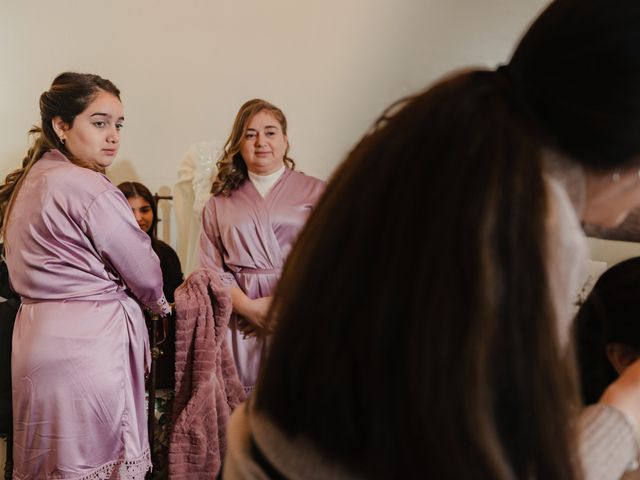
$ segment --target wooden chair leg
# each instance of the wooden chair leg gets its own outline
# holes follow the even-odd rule
[[[6,439],[6,459],[4,471],[4,480],[11,480],[13,476],[13,433],[9,432]]]
[[[155,408],[157,365],[157,360],[160,354],[160,350],[157,345],[157,333],[159,316],[152,313],[150,325],[150,338],[151,360],[150,372],[148,384],[148,433],[149,445],[152,462],[154,461],[155,427]],[[147,480],[153,477],[150,471],[146,476]]]

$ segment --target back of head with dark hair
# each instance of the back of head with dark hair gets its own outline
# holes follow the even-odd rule
[[[564,398],[571,398],[566,373],[561,368],[544,268],[545,246],[543,214],[546,206],[539,156],[540,148],[508,94],[509,86],[490,72],[474,72],[443,82],[410,102],[380,130],[363,140],[337,171],[287,263],[274,304],[279,324],[256,395],[256,407],[265,411],[290,434],[307,434],[330,456],[372,478],[407,478],[419,469],[426,476],[505,478],[534,469],[543,478],[561,478],[571,455],[561,447],[550,448],[558,438],[569,438],[566,422],[547,419],[551,425],[536,424],[539,409],[559,418],[569,415]],[[560,448],[566,457],[556,465],[550,460]]]
[[[39,160],[46,151],[53,149],[58,149],[71,161],[86,168],[99,169],[99,167],[86,164],[80,159],[76,159],[60,140],[53,129],[52,120],[58,116],[71,127],[76,117],[86,109],[100,91],[104,91],[120,98],[120,91],[112,82],[97,75],[71,72],[65,72],[55,78],[49,90],[41,94],[39,101],[41,124],[32,128],[29,133],[34,136],[34,142],[22,162],[22,167],[10,173],[6,178],[4,183],[0,188],[0,229],[4,231],[5,225],[5,220],[8,216],[12,200],[19,190],[23,179],[33,164]]]
[[[640,153],[640,129],[611,130],[605,122],[627,118],[639,122],[640,69],[634,39],[640,28],[640,5],[636,1],[562,0],[553,3],[525,36],[505,72],[473,71],[452,76],[412,99],[355,147],[330,181],[327,191],[309,220],[287,262],[270,312],[278,326],[255,395],[255,406],[291,436],[305,436],[330,458],[367,478],[409,478],[418,472],[425,478],[529,478],[562,479],[579,478],[571,427],[578,400],[575,370],[559,344],[555,311],[548,286],[546,217],[548,209],[542,157],[543,150],[556,148],[590,169],[614,168],[628,162],[630,155]],[[612,76],[622,72],[634,78],[600,84],[603,72],[585,73],[610,55],[615,60]],[[617,100],[628,96],[635,98],[627,105]],[[568,91],[572,85],[584,95]],[[577,60],[568,55],[577,48]]]
[[[640,152],[640,90],[637,85],[640,75],[640,59],[636,48],[640,40],[640,3],[633,0],[562,0],[553,2],[535,22],[521,41],[509,65],[509,69],[519,92],[546,130],[555,140],[555,146],[588,168],[599,170],[615,169],[634,159]]]
[[[576,349],[580,371],[582,398],[586,404],[596,403],[608,385],[619,376],[608,359],[606,349],[608,344],[619,343],[631,347],[640,353],[640,257],[635,257],[615,265],[606,271],[598,280],[589,296],[578,312],[574,326],[576,342]]]

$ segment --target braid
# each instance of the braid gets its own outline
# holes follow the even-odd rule
[[[3,239],[9,213],[14,202],[15,197],[21,186],[24,179],[31,168],[42,156],[45,152],[51,148],[46,139],[42,134],[42,129],[34,125],[29,131],[29,136],[36,136],[35,142],[29,149],[22,161],[22,166],[7,175],[4,182],[0,187],[0,229]]]

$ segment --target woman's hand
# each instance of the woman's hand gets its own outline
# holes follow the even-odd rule
[[[250,299],[248,307],[249,316],[246,315],[240,318],[239,326],[245,337],[254,336],[264,336],[271,333],[267,327],[266,319],[272,299],[270,295],[269,297],[262,297],[255,299]]]
[[[266,319],[272,300],[272,296],[263,297],[252,299],[248,297],[239,288],[232,288],[231,295],[234,312],[240,316],[239,327],[245,336],[261,336],[271,333],[269,328],[267,328]]]

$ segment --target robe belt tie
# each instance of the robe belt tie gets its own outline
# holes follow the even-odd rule
[[[75,301],[104,301],[121,300],[128,297],[124,290],[116,290],[118,291],[103,293],[98,293],[84,296],[59,298],[34,299],[22,296],[21,300],[23,304],[30,304],[46,302]]]
[[[247,267],[239,269],[238,273],[241,274],[264,275],[279,275],[282,269],[276,268],[254,268]]]

